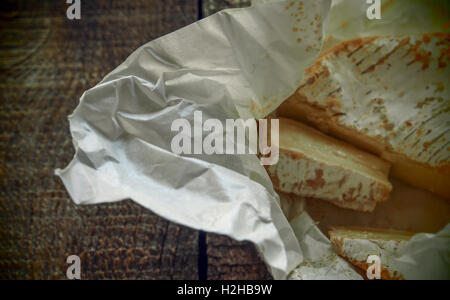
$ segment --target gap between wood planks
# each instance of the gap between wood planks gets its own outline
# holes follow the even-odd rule
[[[199,230],[198,237],[198,276],[199,280],[207,280],[208,266],[207,248],[206,239],[206,232],[200,231]],[[197,19],[200,20],[203,18],[203,0],[198,0],[198,15]]]

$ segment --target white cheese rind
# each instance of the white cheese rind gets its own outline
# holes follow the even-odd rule
[[[298,90],[279,107],[277,115],[301,120],[357,146],[381,156],[393,164],[392,175],[415,186],[426,189],[439,195],[450,198],[450,191],[446,185],[450,177],[450,93],[448,85],[450,76],[450,34],[430,34],[421,36],[371,37],[352,40],[341,43],[323,54],[306,73],[307,75]]]
[[[385,201],[392,187],[367,175],[346,168],[342,166],[332,165],[320,162],[305,154],[299,155],[293,155],[288,151],[281,149],[278,164],[268,167],[268,171],[274,183],[276,189],[281,192],[290,193],[305,197],[317,198],[329,201],[338,206],[351,209],[368,212],[373,211],[378,202]]]
[[[394,257],[407,245],[408,241],[385,240],[344,238],[339,242],[341,245],[339,251],[340,255],[354,262],[366,263],[369,256],[375,255],[379,257],[382,268],[388,271],[390,278],[399,278],[403,277],[395,263]]]
[[[372,39],[368,42],[349,44],[346,49],[329,53],[318,62],[314,70],[320,73],[326,70],[327,76],[322,80],[316,80],[311,86],[307,85],[297,91],[312,103],[324,107],[331,107],[338,115],[338,122],[343,125],[352,128],[369,136],[383,141],[396,152],[403,154],[413,160],[433,166],[438,166],[450,160],[450,95],[448,86],[450,70],[446,65],[449,59],[447,55],[442,53],[448,50],[450,40],[449,35],[431,35],[427,37],[397,37],[387,38],[383,37]]]

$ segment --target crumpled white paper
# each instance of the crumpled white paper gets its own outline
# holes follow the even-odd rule
[[[400,273],[405,275],[405,279],[412,280],[450,280],[450,223],[445,228],[436,234],[418,234],[412,237],[412,238],[403,249],[392,258],[393,262],[400,271]]]
[[[69,118],[76,155],[65,170],[56,170],[76,204],[91,204],[118,201],[129,198],[168,220],[194,228],[227,235],[237,240],[247,240],[255,244],[275,279],[284,279],[296,266],[304,262],[296,272],[299,278],[311,279],[348,278],[359,278],[346,262],[336,257],[332,259],[333,268],[326,268],[321,261],[331,250],[330,245],[305,212],[290,225],[280,207],[279,197],[274,191],[268,175],[255,155],[176,155],[170,151],[170,144],[175,132],[171,132],[172,121],[181,117],[194,124],[193,111],[202,111],[204,120],[214,118],[221,120],[243,118],[263,118],[271,112],[298,87],[303,77],[303,72],[319,56],[323,43],[331,0],[288,1],[276,0],[266,1],[258,0],[249,8],[223,11],[149,43],[136,50],[127,60],[81,97],[80,104]],[[313,256],[315,249],[325,256]]]
[[[289,279],[294,280],[362,280],[363,278],[354,270],[349,265],[349,263],[337,255],[330,240],[322,233],[308,214],[303,211],[290,222],[302,249],[304,258],[303,262],[290,274]]]

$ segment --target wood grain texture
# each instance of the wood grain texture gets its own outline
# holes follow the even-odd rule
[[[213,280],[268,280],[272,278],[265,265],[253,244],[249,242],[238,242],[225,236],[209,233],[207,237],[208,273],[208,279]]]
[[[72,202],[59,179],[54,174],[54,168],[67,166],[74,154],[68,126],[67,117],[75,108],[82,93],[97,83],[138,47],[144,43],[195,21],[197,17],[197,4],[195,0],[175,1],[144,0],[126,1],[82,1],[82,18],[79,22],[66,19],[66,1],[3,1],[0,35],[0,169],[0,279],[62,279],[66,277],[68,255],[80,255],[83,279],[197,279],[198,235],[197,231],[171,223],[129,201],[95,206],[75,206]]]

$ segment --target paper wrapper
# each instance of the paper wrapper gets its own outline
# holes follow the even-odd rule
[[[227,235],[239,241],[246,240],[254,243],[275,279],[284,279],[297,265],[303,266],[296,270],[296,278],[318,279],[341,278],[361,278],[348,264],[333,253],[330,243],[304,211],[289,223],[280,207],[280,201],[265,170],[255,155],[177,155],[171,152],[171,141],[176,133],[171,131],[172,120],[184,118],[194,125],[194,111],[202,111],[204,120],[214,118],[221,120],[243,118],[263,118],[276,109],[281,102],[294,92],[302,80],[304,71],[320,54],[324,40],[331,1],[274,1],[254,1],[253,6],[245,9],[226,10],[149,43],[136,50],[125,62],[108,75],[96,86],[83,94],[79,105],[69,119],[76,154],[68,168],[56,171],[76,204],[92,204],[118,201],[129,198],[167,219],[196,229]],[[427,236],[427,245],[432,245],[436,236]],[[413,253],[422,258],[420,250]]]

